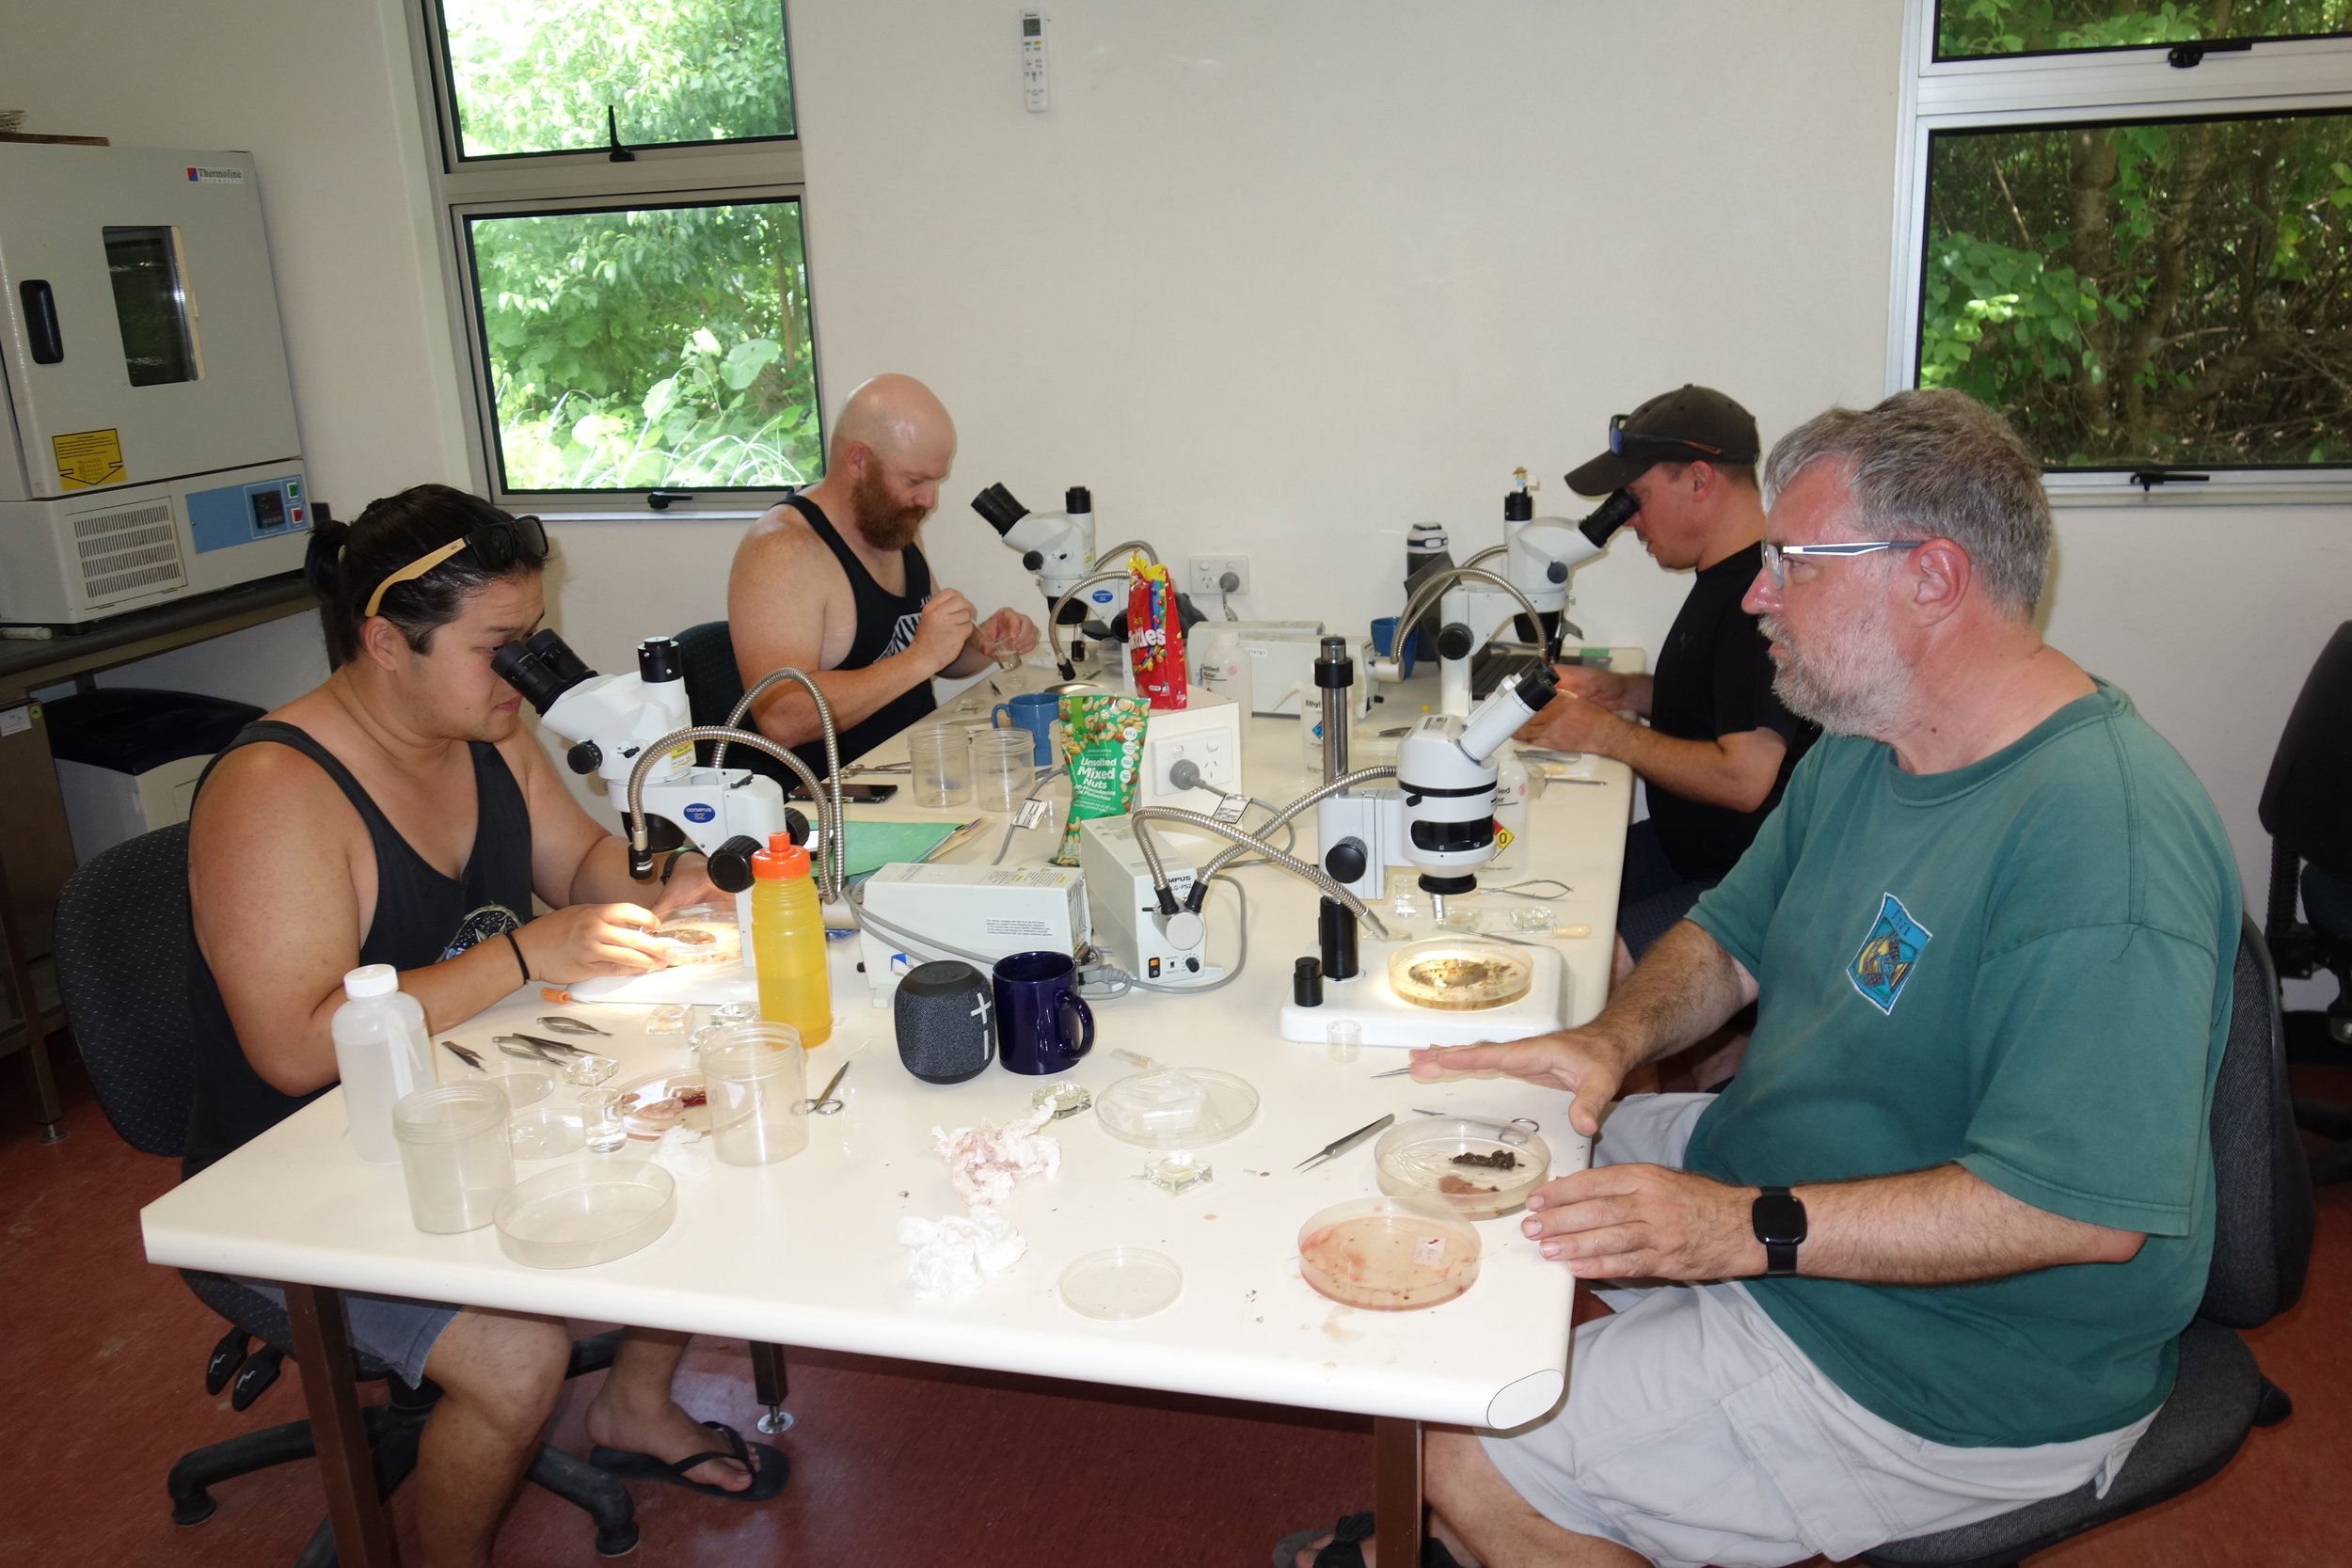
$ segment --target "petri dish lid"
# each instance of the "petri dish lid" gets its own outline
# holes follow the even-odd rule
[[[1169,1257],[1146,1247],[1117,1246],[1084,1255],[1066,1267],[1059,1278],[1059,1291],[1066,1305],[1084,1316],[1102,1321],[1127,1321],[1147,1316],[1167,1307],[1181,1293],[1183,1275],[1180,1266]]]
[[[1260,1101],[1256,1088],[1236,1075],[1215,1069],[1159,1067],[1127,1075],[1096,1096],[1096,1114],[1104,1130],[1119,1140],[1143,1148],[1169,1149],[1205,1148],[1236,1135],[1253,1120]]]
[[[648,1161],[597,1157],[570,1162],[522,1180],[500,1199],[493,1216],[501,1250],[518,1262],[540,1268],[576,1268],[609,1261],[639,1250],[666,1232],[675,1215],[675,1182],[669,1172]]]
[[[1378,1182],[1384,1194],[1440,1203],[1470,1218],[1493,1217],[1519,1207],[1531,1188],[1549,1178],[1550,1150],[1541,1138],[1527,1130],[1505,1122],[1469,1117],[1415,1117],[1385,1132],[1373,1148]]]
[[[514,1158],[522,1161],[538,1161],[555,1158],[582,1149],[584,1143],[584,1120],[580,1108],[550,1103],[539,1103],[515,1112],[509,1118],[509,1135]]]
[[[1527,949],[1469,938],[1446,937],[1412,943],[1398,949],[1388,958],[1387,971],[1391,989],[1400,999],[1419,1006],[1449,1011],[1476,1010],[1504,1006],[1526,995],[1533,985],[1534,964]]]
[[[682,908],[667,914],[650,935],[665,950],[672,967],[739,963],[742,957],[742,939],[734,906],[730,905],[702,904]]]
[[[1298,1237],[1300,1275],[1319,1293],[1345,1305],[1375,1310],[1406,1310],[1438,1305],[1462,1294],[1476,1281],[1482,1247],[1477,1230],[1464,1218],[1439,1204],[1391,1196],[1350,1200],[1317,1212],[1302,1227]]]

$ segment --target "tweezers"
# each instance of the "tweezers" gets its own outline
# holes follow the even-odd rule
[[[1395,1121],[1394,1113],[1391,1113],[1327,1145],[1295,1168],[1300,1170],[1311,1168],[1330,1160],[1367,1137],[1391,1126]]]
[[[610,1033],[583,1021],[564,1016],[541,1016],[534,1021],[541,1026],[556,1033],[568,1035],[610,1037]]]
[[[1432,1117],[1444,1117],[1493,1130],[1509,1141],[1517,1134],[1540,1132],[1540,1123],[1531,1118],[1519,1117],[1503,1120],[1468,1115],[1449,1110],[1414,1108],[1414,1114]]]
[[[592,1053],[567,1042],[527,1034],[517,1033],[510,1037],[527,1042],[545,1051],[552,1051],[567,1057],[581,1057]]]
[[[502,1036],[493,1037],[493,1043],[497,1045],[501,1053],[519,1059],[532,1061],[548,1066],[563,1066],[563,1057],[552,1055],[529,1041],[529,1037]]]
[[[483,1060],[479,1053],[453,1041],[445,1040],[440,1042],[442,1047],[469,1066],[478,1070],[485,1070]]]

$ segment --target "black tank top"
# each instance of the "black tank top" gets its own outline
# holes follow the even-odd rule
[[[931,579],[923,554],[911,546],[901,551],[907,592],[897,595],[884,591],[837,532],[818,504],[798,493],[787,499],[839,561],[851,588],[855,611],[855,630],[850,651],[835,669],[864,669],[910,646],[919,624],[923,607],[931,594]],[[937,705],[930,680],[926,678],[837,736],[838,755],[844,764],[858,757],[933,711]],[[821,739],[793,749],[818,777],[824,774],[824,750]]]
[[[262,721],[245,727],[219,755],[258,741],[286,745],[310,759],[338,785],[366,823],[377,867],[377,898],[358,964],[389,964],[401,971],[423,968],[519,927],[531,906],[531,824],[523,796],[505,760],[490,742],[469,742],[477,806],[477,832],[469,858],[458,879],[443,876],[414,850],[340,761],[305,731],[281,721]],[[191,1175],[267,1130],[326,1091],[296,1097],[280,1093],[256,1072],[238,1040],[218,988],[190,927],[190,999],[195,1024],[197,1090],[183,1171]],[[200,793],[217,756],[198,786]]]

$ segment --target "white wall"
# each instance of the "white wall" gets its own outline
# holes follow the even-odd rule
[[[1027,601],[1027,582],[962,501],[993,480],[1043,508],[1071,482],[1091,484],[1106,539],[1141,532],[1169,554],[1248,552],[1257,585],[1241,612],[1355,623],[1394,606],[1405,528],[1435,517],[1472,548],[1496,539],[1499,494],[1519,464],[1544,479],[1544,511],[1581,510],[1557,476],[1597,449],[1606,416],[1686,379],[1734,391],[1772,436],[1832,401],[1869,402],[1882,392],[1900,13],[1892,0],[1492,0],[1476,6],[1413,0],[1066,0],[1051,12],[1055,109],[1029,117],[1017,89],[1016,8],[949,0],[791,0],[819,349],[829,404],[874,371],[912,371],[941,390],[962,430],[956,479],[927,542],[944,575],[987,604]],[[250,148],[261,164],[314,492],[347,509],[403,483],[463,476],[466,459],[401,0],[88,1],[14,8],[0,102],[31,109],[37,129],[99,131],[121,141]],[[2352,561],[2343,508],[2184,509],[2157,503],[2065,513],[2051,638],[2129,689],[2215,792],[2257,899],[2267,854],[2252,806],[2280,721],[2328,628],[2352,612]],[[637,638],[717,614],[736,523],[633,518],[560,526],[559,620],[593,661],[614,664]],[[1578,617],[1593,639],[1656,645],[1685,587],[1627,542],[1578,576]],[[251,677],[285,678],[286,632],[243,634]]]

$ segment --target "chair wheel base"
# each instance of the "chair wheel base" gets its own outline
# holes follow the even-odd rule
[[[172,1498],[171,1515],[174,1524],[183,1527],[191,1527],[204,1523],[216,1513],[217,1503],[207,1492],[199,1488],[189,1497]]]
[[[601,1528],[596,1531],[594,1547],[599,1556],[610,1558],[624,1556],[633,1551],[639,1543],[640,1531],[636,1523],[632,1520],[616,1526]]]

